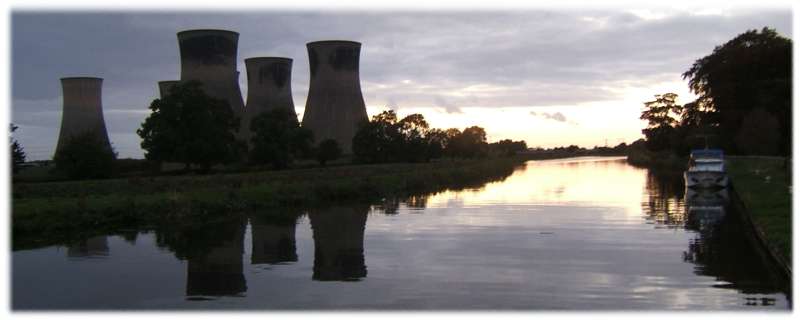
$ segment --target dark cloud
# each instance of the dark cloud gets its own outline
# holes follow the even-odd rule
[[[240,83],[246,97],[244,58],[258,56],[286,56],[294,59],[292,83],[296,105],[302,109],[308,89],[308,66],[305,42],[324,39],[348,39],[362,42],[361,77],[365,101],[372,106],[442,108],[451,114],[467,107],[553,106],[620,99],[618,86],[643,86],[659,82],[680,80],[680,75],[694,60],[711,52],[715,46],[748,29],[770,26],[791,37],[791,10],[734,12],[726,15],[694,15],[682,13],[651,21],[623,11],[419,12],[313,12],[201,13],[107,12],[85,13],[12,12],[12,76],[13,122],[20,123],[19,140],[37,150],[33,158],[48,158],[57,137],[42,137],[58,129],[60,118],[60,76],[88,75],[104,77],[103,100],[108,128],[122,156],[142,157],[134,132],[146,115],[149,102],[157,95],[157,81],[179,78],[179,59],[176,31],[198,28],[220,28],[240,32],[239,55]]]

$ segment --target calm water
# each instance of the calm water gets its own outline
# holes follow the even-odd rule
[[[760,260],[744,237],[736,215],[717,205],[724,202],[725,194],[686,195],[679,175],[659,175],[629,166],[620,158],[578,158],[529,162],[504,181],[489,184],[479,189],[414,197],[373,205],[335,207],[296,213],[297,219],[267,220],[255,213],[249,219],[197,230],[163,230],[92,238],[68,247],[53,247],[12,252],[12,305],[14,309],[458,309],[595,310],[603,309],[784,310],[791,308],[786,295],[780,291],[782,284]]]

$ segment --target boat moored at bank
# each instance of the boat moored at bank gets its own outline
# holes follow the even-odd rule
[[[728,184],[728,178],[725,167],[723,152],[719,149],[702,149],[691,151],[688,169],[684,173],[684,180],[688,188],[725,188]]]

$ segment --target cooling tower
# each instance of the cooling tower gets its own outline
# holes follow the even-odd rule
[[[291,81],[292,59],[288,58],[272,57],[258,57],[256,58],[250,58],[245,60],[247,72],[248,86],[247,102],[245,110],[248,114],[254,116],[264,112],[276,109],[285,109],[293,113],[295,112],[291,88]]]
[[[161,100],[162,99],[167,95],[169,94],[172,87],[179,83],[179,81],[175,80],[171,80],[167,81],[162,81],[158,82],[159,92]]]
[[[242,118],[244,106],[238,82],[238,72],[236,68],[238,33],[224,30],[188,30],[177,33],[180,48],[181,68],[180,81],[196,81],[200,82],[205,93],[212,97],[227,101],[232,109],[236,117]]]
[[[314,132],[315,144],[327,139],[334,139],[338,142],[344,153],[351,153],[352,140],[360,123],[368,121],[365,105],[360,88],[359,67],[360,43],[351,41],[319,41],[307,43],[310,67],[310,85],[302,125]]]
[[[247,72],[248,90],[244,121],[241,126],[244,136],[249,138],[251,133],[249,130],[250,121],[261,113],[270,111],[276,109],[284,109],[295,114],[291,88],[291,81],[292,59],[277,57],[256,57],[247,59],[246,58],[245,63]]]
[[[56,149],[56,155],[70,138],[88,132],[94,132],[99,140],[110,149],[111,148],[104,120],[101,95],[103,78],[85,77],[68,77],[61,79],[63,94],[63,102],[62,119],[60,131]]]

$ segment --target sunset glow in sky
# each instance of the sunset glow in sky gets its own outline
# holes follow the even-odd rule
[[[434,128],[478,126],[485,127],[491,141],[503,139],[525,140],[530,147],[553,147],[574,144],[585,147],[630,143],[640,137],[644,123],[638,119],[644,102],[661,93],[676,92],[682,104],[693,99],[680,75],[697,59],[711,53],[714,47],[750,29],[773,28],[786,37],[792,37],[792,13],[790,8],[712,8],[700,10],[609,9],[534,9],[510,11],[311,11],[144,12],[128,11],[78,12],[11,11],[12,121],[20,127],[16,135],[32,161],[52,158],[61,120],[61,91],[59,78],[69,76],[95,76],[104,78],[103,99],[105,119],[111,140],[120,157],[143,158],[136,130],[149,113],[148,104],[158,95],[157,81],[178,79],[180,66],[176,32],[189,29],[225,29],[239,32],[239,71],[243,98],[247,93],[244,59],[259,56],[280,56],[294,58],[292,84],[296,112],[302,117],[308,86],[308,59],[305,42],[328,39],[347,39],[361,42],[361,85],[369,116],[391,108],[401,116],[421,112]]]

